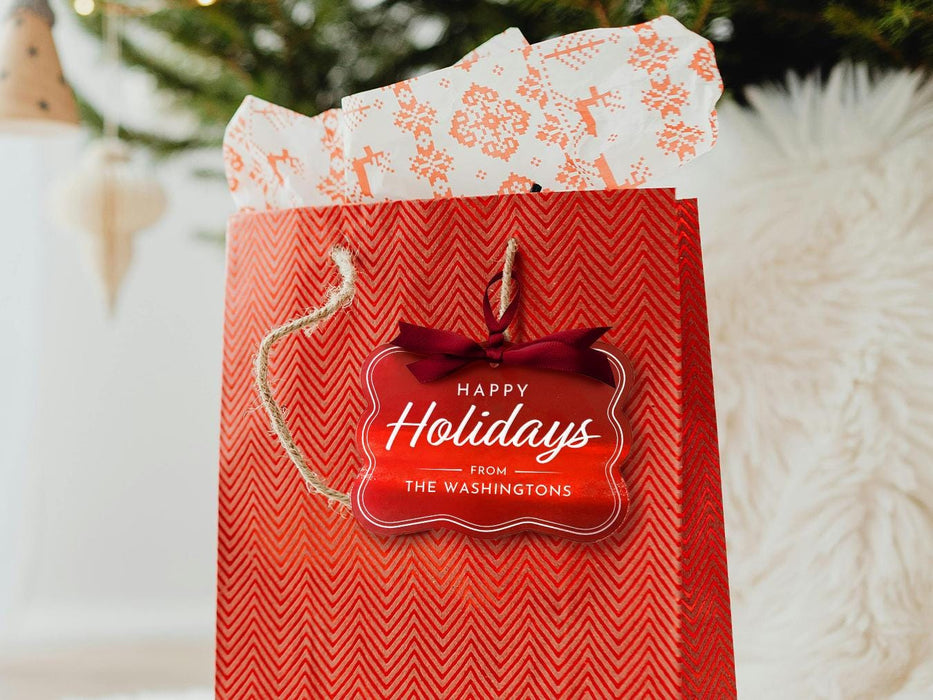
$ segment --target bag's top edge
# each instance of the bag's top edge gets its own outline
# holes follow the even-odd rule
[[[657,187],[655,188],[636,188],[593,190],[548,191],[494,195],[398,200],[389,200],[377,202],[336,205],[295,207],[291,208],[243,209],[231,214],[230,221],[254,218],[277,218],[304,211],[325,212],[334,210],[355,211],[371,211],[383,207],[394,208],[435,206],[440,207],[448,206],[451,201],[472,201],[478,205],[496,200],[530,197],[559,198],[577,196],[586,196],[623,197],[643,195],[647,193],[663,196],[669,196],[677,201],[688,200],[694,198],[678,198],[675,187]]]

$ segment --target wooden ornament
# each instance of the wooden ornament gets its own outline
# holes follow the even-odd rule
[[[51,30],[55,19],[46,0],[17,0],[12,8],[0,22],[0,129],[8,131],[47,131],[76,125],[80,122],[73,92],[64,77]]]
[[[160,220],[166,206],[166,197],[157,179],[134,165],[127,145],[115,139],[105,139],[92,144],[85,153],[77,169],[62,181],[54,194],[53,205],[56,218],[62,227],[78,230],[88,235],[92,259],[103,286],[108,308],[112,313],[115,308],[118,292],[132,259],[134,234]]]

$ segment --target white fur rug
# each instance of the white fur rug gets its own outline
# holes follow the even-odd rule
[[[754,110],[723,107],[720,146],[681,174],[681,192],[700,195],[718,407],[740,696],[754,699],[933,697],[933,604],[933,232],[933,83],[922,87],[920,77],[900,73],[870,81],[865,70],[841,67],[825,83],[792,80],[785,89],[759,89],[750,94]],[[207,692],[177,696],[189,700],[211,697]]]
[[[751,91],[752,111],[724,106],[720,145],[685,174],[682,189],[700,195],[721,451],[739,689],[746,698],[879,698],[913,690],[933,698],[929,643],[933,626],[933,181],[933,84],[902,72],[871,81],[866,70],[840,66],[826,82],[790,80],[786,88]]]

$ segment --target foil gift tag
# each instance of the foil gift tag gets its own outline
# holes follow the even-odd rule
[[[621,409],[632,379],[628,362],[615,347],[596,341],[608,328],[567,330],[527,343],[508,344],[503,336],[517,309],[518,294],[500,320],[491,315],[488,286],[483,305],[491,336],[484,345],[447,331],[400,324],[401,333],[391,344],[378,347],[363,365],[362,381],[368,405],[356,432],[364,464],[351,492],[352,513],[365,528],[381,534],[404,534],[442,527],[486,538],[530,530],[588,542],[606,537],[622,524],[628,507],[628,493],[619,467],[630,448],[630,430]]]

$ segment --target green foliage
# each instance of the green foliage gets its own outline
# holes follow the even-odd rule
[[[693,30],[713,40],[726,85],[739,99],[744,85],[780,79],[789,70],[804,72],[828,68],[846,57],[879,66],[929,67],[933,61],[933,0],[814,2],[807,0],[220,0],[206,9],[178,0],[151,16],[129,19],[123,45],[123,60],[153,73],[161,87],[198,116],[202,129],[184,141],[168,141],[152,134],[126,134],[129,138],[166,151],[219,142],[222,129],[245,94],[253,94],[310,115],[339,104],[340,97],[450,64],[480,43],[510,26],[518,26],[531,42],[594,26],[623,26],[668,13]],[[86,19],[87,29],[100,34],[100,17]]]

